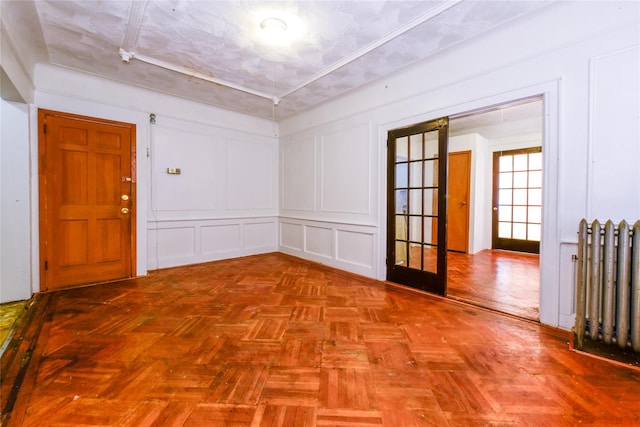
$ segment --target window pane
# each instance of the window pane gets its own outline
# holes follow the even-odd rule
[[[499,190],[499,205],[511,205],[513,201],[512,200],[512,190],[508,189],[506,190]]]
[[[409,217],[402,215],[396,215],[395,234],[395,239],[393,240],[407,240],[407,218]]]
[[[513,187],[516,188],[526,188],[527,186],[527,172],[515,172],[513,175]]]
[[[499,188],[512,188],[512,181],[513,177],[511,176],[514,174],[507,172],[503,173],[500,173],[499,180]]]
[[[541,226],[538,224],[528,224],[528,240],[533,241],[540,241],[541,230]]]
[[[422,154],[422,134],[410,135],[410,160],[419,160],[423,159]]]
[[[409,190],[410,192],[409,208],[411,214],[415,214],[422,215],[422,190],[418,189],[416,190]]]
[[[542,170],[542,154],[543,153],[539,152],[537,153],[533,153],[529,154],[529,169],[532,170]]]
[[[421,256],[422,258],[420,247],[421,249],[421,244],[409,243],[408,248],[409,251],[407,263],[407,267],[417,269],[421,269]]]
[[[415,162],[409,163],[410,173],[410,178],[409,176],[410,183],[410,187],[422,187],[422,161]]]
[[[438,157],[438,130],[434,131],[428,132],[424,134],[425,138],[425,147],[424,158],[433,158]]]
[[[425,189],[424,192],[424,215],[437,215],[438,211],[437,189]]]
[[[398,265],[406,265],[407,263],[407,244],[404,242],[396,242],[395,245],[395,264]]]
[[[411,216],[409,219],[409,240],[417,242],[422,242],[422,217]]]
[[[528,208],[528,222],[531,223],[541,223],[541,207],[531,206],[529,207]]]
[[[528,189],[529,197],[529,204],[532,205],[536,205],[541,206],[541,200],[542,190],[540,189],[530,189],[529,191]]]
[[[518,189],[513,191],[513,204],[516,205],[526,205],[527,203],[527,190],[525,189]]]
[[[396,201],[395,199],[396,206],[395,213],[399,214],[403,214],[407,212],[407,190],[397,190],[395,191],[395,195]]]
[[[511,223],[509,222],[501,222],[500,221],[499,226],[498,234],[500,238],[511,238]]]
[[[500,205],[498,215],[499,213],[499,221],[506,221],[508,222],[512,220],[512,210],[511,206],[501,206]]]
[[[499,159],[499,172],[509,172],[513,170],[512,167],[512,160],[513,156],[501,156]]]
[[[433,187],[437,186],[438,178],[437,180],[438,174],[438,159],[433,159],[431,160],[425,160],[424,165],[425,174],[424,179],[424,187]]]
[[[437,272],[437,247],[428,245],[424,245],[424,259],[423,270],[435,273]]]
[[[406,161],[408,158],[408,138],[406,137],[396,138],[396,162],[401,161]]]
[[[526,154],[519,154],[513,156],[513,170],[516,171],[525,171],[528,169],[527,166],[527,159],[528,155]]]
[[[395,188],[407,188],[407,170],[408,166],[407,163],[400,163],[395,165]]]
[[[526,213],[527,215],[527,210],[526,206],[514,206],[513,209],[513,221],[518,222],[526,222],[527,220]]]
[[[425,217],[424,220],[424,229],[425,233],[423,242],[428,244],[437,245],[437,218]]]
[[[531,171],[533,172],[529,172],[529,182],[528,186],[531,188],[532,187],[538,187],[538,188],[542,187],[542,172],[540,171]]]
[[[513,238],[515,239],[526,240],[526,233],[527,229],[526,224],[520,223],[513,223]]]

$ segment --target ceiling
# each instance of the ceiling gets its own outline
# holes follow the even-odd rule
[[[32,61],[42,61],[196,101],[264,118],[278,120],[343,94],[453,46],[534,11],[549,3],[540,1],[482,1],[474,0],[430,1],[250,1],[246,0],[192,1],[171,0],[98,1],[2,0],[3,25],[7,26],[18,51],[30,56]],[[262,38],[261,24],[268,16],[284,20],[289,41],[272,45]]]

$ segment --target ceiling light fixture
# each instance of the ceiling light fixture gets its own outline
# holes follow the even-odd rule
[[[262,32],[263,37],[270,43],[275,44],[281,44],[287,41],[287,26],[285,22],[281,19],[273,17],[270,17],[263,20],[260,25]]]

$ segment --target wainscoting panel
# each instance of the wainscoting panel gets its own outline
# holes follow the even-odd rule
[[[159,259],[166,260],[171,263],[172,259],[178,262],[173,265],[180,265],[184,263],[177,260],[187,259],[195,256],[195,248],[196,242],[195,228],[186,226],[182,224],[171,224],[171,226],[162,227],[156,230],[157,236],[157,245],[155,249],[155,253]]]
[[[194,220],[150,221],[148,225],[148,261],[149,269],[153,269],[193,264],[236,257],[278,251],[277,233],[278,222],[276,217],[266,218],[240,218],[212,220]]]
[[[314,255],[330,259],[333,255],[333,246],[332,229],[327,227],[306,226],[304,227],[305,235],[305,251]]]
[[[280,237],[279,235],[280,248],[285,248],[296,253],[304,251],[304,234],[303,225],[299,223],[290,223],[282,221],[280,223]]]
[[[243,232],[243,247],[247,250],[258,250],[258,253],[263,252],[269,252],[274,251],[277,240],[277,222],[273,220],[262,222],[253,222],[244,224]]]
[[[375,254],[377,250],[378,229],[374,226],[364,225],[354,225],[332,222],[305,220],[281,217],[280,222],[279,251],[285,253],[369,277],[376,278],[377,263]]]
[[[202,255],[208,255],[241,249],[241,228],[239,224],[231,224],[229,225],[209,225],[200,227],[201,251]]]
[[[336,258],[338,261],[352,264],[356,267],[369,269],[373,268],[376,250],[375,245],[374,235],[370,232],[355,231],[351,229],[339,229],[336,230],[337,236],[337,249]]]

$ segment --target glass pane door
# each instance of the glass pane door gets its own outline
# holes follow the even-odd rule
[[[542,156],[541,147],[535,147],[524,149],[498,152],[494,153],[493,194],[493,248],[535,253],[539,253],[539,248],[541,233],[542,203]]]
[[[388,142],[388,174],[387,279],[431,292],[443,295],[445,291],[446,267],[446,162],[439,159],[447,159],[448,119],[443,118],[402,129],[390,131]]]

